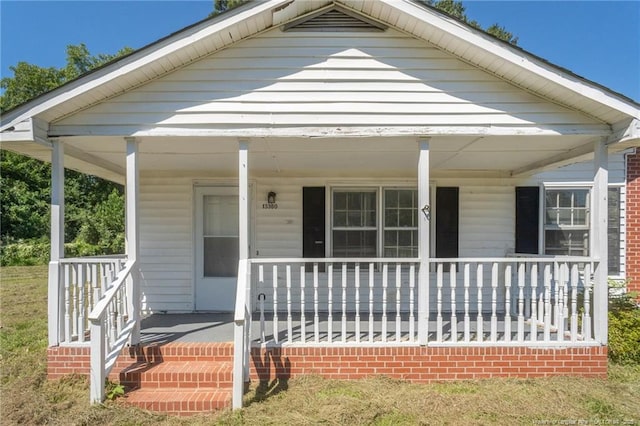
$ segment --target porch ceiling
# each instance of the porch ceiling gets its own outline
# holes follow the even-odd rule
[[[417,172],[417,138],[400,137],[392,138],[251,138],[249,156],[251,174],[258,176],[319,176],[323,175],[342,176],[415,176]],[[430,160],[432,172],[437,173],[443,171],[485,172],[507,175],[517,170],[521,170],[571,152],[594,141],[584,136],[566,136],[443,136],[430,138]],[[140,139],[140,167],[143,172],[164,171],[168,172],[189,171],[205,172],[209,175],[235,176],[237,172],[238,138],[186,138],[146,137]],[[122,138],[106,137],[84,137],[80,138],[66,138],[65,142],[71,152],[76,155],[80,152],[123,170],[125,166],[125,143]]]

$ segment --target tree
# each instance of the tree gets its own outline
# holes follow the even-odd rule
[[[2,150],[0,160],[0,235],[3,245],[16,240],[47,238],[49,231],[50,165],[18,154]],[[66,227],[65,241],[77,240],[101,248],[104,253],[113,253],[123,250],[123,191],[122,186],[94,177],[66,169],[65,175]],[[2,78],[0,86],[5,91],[0,97],[0,112],[4,112],[26,102],[116,58],[129,53],[133,49],[125,48],[112,55],[92,55],[84,44],[68,46],[66,52],[66,64],[63,68],[44,67],[22,62],[10,68],[14,76]]]
[[[473,27],[484,31],[502,40],[517,46],[518,37],[516,37],[504,27],[496,23],[485,29],[476,21],[468,18],[466,14],[466,9],[461,0],[418,0],[427,5],[435,8],[447,14],[468,24]]]

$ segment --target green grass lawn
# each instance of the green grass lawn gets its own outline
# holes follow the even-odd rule
[[[379,377],[358,381],[339,381],[310,377],[297,378],[289,382],[285,391],[277,391],[281,387],[257,393],[255,387],[246,395],[247,407],[237,412],[227,411],[188,418],[168,417],[125,406],[123,400],[109,401],[102,406],[89,406],[87,380],[79,376],[53,381],[46,380],[47,315],[46,267],[5,267],[0,272],[0,377],[0,424],[156,425],[213,424],[281,425],[286,424],[376,425],[421,424],[504,424],[640,424],[640,366],[625,366],[610,364],[608,380],[557,377],[531,380],[501,379],[420,385]]]

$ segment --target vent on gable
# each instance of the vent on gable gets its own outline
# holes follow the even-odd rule
[[[283,31],[327,32],[370,32],[374,31],[378,32],[386,30],[386,26],[360,15],[341,8],[336,6],[330,9],[318,12],[291,22],[283,27]]]

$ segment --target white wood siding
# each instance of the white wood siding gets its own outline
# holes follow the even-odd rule
[[[142,274],[143,311],[189,311],[193,310],[193,206],[193,179],[183,178],[154,178],[142,177],[140,185],[140,266]]]
[[[183,173],[178,177],[155,177],[143,176],[140,188],[141,265],[143,278],[143,309],[147,311],[191,311],[193,307],[193,267],[194,263],[193,232],[193,188],[198,177]],[[577,182],[588,182],[591,171],[591,162],[563,168],[563,172],[545,173],[526,180],[502,179],[435,179],[436,186],[456,186],[460,188],[459,257],[502,257],[514,251],[515,237],[515,185],[537,185],[552,178],[556,181]],[[415,186],[412,180],[316,178],[269,178],[253,177],[252,204],[252,244],[250,256],[266,258],[281,257],[302,257],[302,187],[307,186],[326,186],[328,191],[333,185],[358,187],[373,186]],[[619,155],[610,157],[612,182],[624,178],[624,159]],[[278,209],[262,209],[269,191],[276,191]],[[622,236],[621,259],[624,263],[624,191],[622,191]],[[294,273],[294,296],[299,285],[299,274]],[[485,300],[490,300],[490,287],[483,294]],[[443,299],[446,307],[450,294],[445,294]],[[326,290],[320,290],[320,297],[326,297]],[[284,268],[280,267],[280,274],[284,280]],[[484,272],[488,281],[490,271]],[[284,291],[279,300],[284,300]],[[366,283],[363,276],[362,286]],[[338,280],[333,286],[339,286]]]
[[[481,125],[558,128],[576,128],[602,124],[586,116],[543,100],[473,67],[423,42],[393,30],[382,33],[285,33],[275,29],[196,62],[159,79],[55,123],[55,132],[64,133],[66,127],[110,126],[131,132],[156,128],[235,128],[357,126],[462,126]]]

